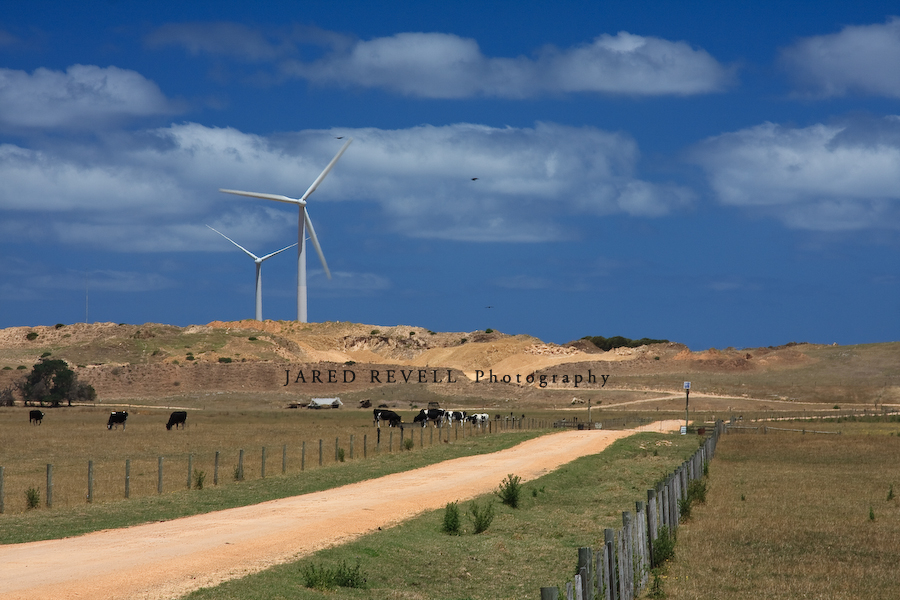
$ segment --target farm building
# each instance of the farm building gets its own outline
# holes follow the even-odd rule
[[[343,404],[340,399],[341,398],[311,398],[307,408],[313,409],[334,408],[340,408]]]

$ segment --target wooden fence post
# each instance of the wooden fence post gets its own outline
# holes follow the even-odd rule
[[[261,478],[265,479],[266,457],[266,447],[264,446],[262,447],[261,456]]]
[[[288,445],[284,444],[282,450],[282,474],[286,474],[287,452],[287,446]]]
[[[542,587],[540,590],[541,600],[558,600],[559,596],[559,591],[557,587]]]
[[[367,457],[367,434],[364,434],[363,441],[363,458],[366,459]]]
[[[319,466],[322,466],[323,462],[323,441],[320,437],[319,444]]]
[[[88,464],[88,483],[87,502],[92,504],[93,496],[93,461],[89,459]]]
[[[130,459],[126,459],[125,466],[125,498],[128,499],[130,498],[130,467],[131,467],[130,463]]]
[[[578,550],[578,569],[580,574],[583,569],[582,589],[582,593],[581,597],[587,600],[594,600],[589,594],[593,586],[593,549],[589,547],[580,547]]]
[[[238,462],[237,477],[238,481],[244,481],[244,449],[240,449],[239,452]]]
[[[4,467],[0,466],[0,514],[3,514],[5,510],[4,497]]]
[[[619,590],[617,572],[617,568],[615,534],[614,529],[604,529],[605,555],[607,562],[605,566],[607,573],[607,583],[608,587],[607,600],[619,600]]]

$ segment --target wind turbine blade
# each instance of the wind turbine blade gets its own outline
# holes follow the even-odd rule
[[[219,189],[220,192],[237,195],[277,201],[286,203],[297,204],[302,204],[304,200],[293,199],[282,195],[251,192],[227,189]]]
[[[265,261],[269,258],[274,256],[284,251],[294,247],[298,245],[299,244],[295,243],[294,244],[271,253],[264,256],[259,259],[258,258],[259,262]]]
[[[260,260],[256,255],[244,248],[238,244],[233,240],[227,236],[215,229],[207,225],[207,227],[220,235],[240,249],[256,261]]]
[[[316,250],[324,269],[328,280],[332,278],[323,253],[318,241],[311,221],[306,210],[304,211],[304,215],[306,226],[309,232],[311,241]]]
[[[300,199],[301,202],[305,201],[316,189],[334,166],[353,140],[353,138],[349,138],[328,165],[320,174],[309,188]]]

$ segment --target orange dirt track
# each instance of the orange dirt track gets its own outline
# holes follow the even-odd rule
[[[164,522],[151,523],[123,529],[101,531],[73,538],[0,546],[0,599],[159,600],[177,598],[192,591],[284,563],[416,516],[422,512],[441,508],[449,502],[469,499],[495,490],[507,474],[514,473],[527,482],[579,457],[599,453],[615,440],[639,431],[676,431],[682,421],[665,421],[628,431],[598,430],[569,431],[543,436],[501,452],[451,460],[431,466],[315,493]]]

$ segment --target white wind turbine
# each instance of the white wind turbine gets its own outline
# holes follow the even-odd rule
[[[331,280],[331,274],[318,241],[312,224],[306,210],[307,199],[317,188],[334,166],[353,140],[353,138],[349,138],[331,161],[302,196],[298,199],[291,198],[281,195],[260,193],[226,189],[219,189],[220,192],[257,198],[273,200],[297,205],[299,210],[298,225],[298,300],[298,322],[307,322],[307,285],[305,252],[306,240],[304,233],[305,228],[309,229],[310,239],[317,252],[327,277]]]
[[[266,255],[262,257],[258,257],[254,254],[238,244],[232,239],[215,229],[207,225],[208,228],[217,233],[233,244],[252,258],[256,265],[256,293],[255,298],[256,302],[255,309],[255,319],[262,322],[262,298],[261,275],[261,266],[264,261],[280,253],[297,245],[296,243],[275,252]]]

